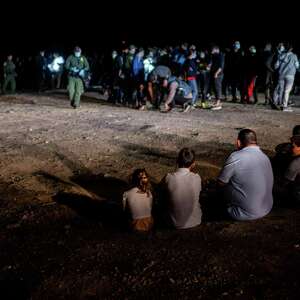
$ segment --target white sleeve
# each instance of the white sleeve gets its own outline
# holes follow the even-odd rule
[[[125,210],[127,202],[128,195],[126,191],[123,195],[122,203],[123,205],[123,210]]]

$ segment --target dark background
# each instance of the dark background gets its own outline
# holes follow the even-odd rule
[[[277,3],[265,1],[175,1],[108,1],[62,1],[51,1],[21,2],[13,1],[1,3],[1,16],[0,20],[1,30],[1,54],[20,52],[25,54],[35,52],[42,48],[53,48],[58,50],[69,51],[77,44],[85,50],[106,50],[119,46],[121,39],[142,46],[155,45],[178,44],[185,41],[205,46],[211,43],[216,43],[222,46],[230,46],[235,39],[241,40],[242,47],[251,45],[262,46],[267,42],[289,41],[294,44],[297,52],[299,46],[298,37],[298,16],[296,4],[288,1]]]

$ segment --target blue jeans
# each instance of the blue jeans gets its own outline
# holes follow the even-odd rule
[[[194,105],[198,97],[198,88],[196,79],[192,79],[194,80],[188,80],[188,84],[191,88],[192,92],[192,103],[190,104]]]
[[[294,76],[286,76],[278,79],[278,82],[274,92],[273,100],[274,104],[282,106],[285,108],[289,106],[288,105],[289,95],[292,89],[294,81]]]

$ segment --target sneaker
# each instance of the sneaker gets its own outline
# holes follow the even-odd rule
[[[270,104],[272,109],[279,110],[280,110],[280,108],[277,104],[273,103]]]
[[[191,108],[192,106],[189,104],[185,104],[183,107],[182,113],[183,112],[188,112]]]
[[[205,109],[209,108],[209,104],[205,101],[206,102],[202,102],[202,108]]]
[[[194,105],[196,106],[194,107],[200,107],[201,109],[202,105],[202,102],[201,101],[197,101]]]
[[[216,105],[218,106],[214,106],[210,109],[213,110],[215,111],[216,110],[221,110],[222,108],[222,106],[220,105]]]
[[[293,109],[290,107],[285,107],[281,110],[284,112],[293,112]]]
[[[288,102],[289,107],[290,106],[295,106],[295,102],[291,100]]]

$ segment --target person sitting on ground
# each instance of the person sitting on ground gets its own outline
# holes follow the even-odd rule
[[[124,210],[128,209],[130,213],[131,217],[131,226],[133,230],[145,232],[151,230],[153,225],[152,210],[152,205],[153,199],[152,194],[150,188],[149,177],[145,169],[136,169],[132,175],[132,188],[123,194],[123,208]]]
[[[273,165],[275,169],[276,173],[276,184],[274,188],[274,194],[278,200],[281,205],[300,204],[300,125],[296,125],[293,130],[293,135],[290,140],[292,142],[278,145],[275,150],[279,148],[278,152],[274,158]]]
[[[272,164],[273,170],[275,177],[282,177],[282,176],[286,171],[290,163],[293,159],[293,146],[291,142],[286,142],[288,143],[282,143],[276,146],[275,150],[276,154],[272,160]],[[291,140],[292,140],[294,136],[299,136],[300,134],[300,125],[296,125],[293,129],[292,134]]]
[[[286,185],[287,189],[287,193],[292,201],[293,202],[299,205],[300,203],[300,134],[296,135],[293,135],[292,139],[291,137],[292,147],[293,159],[289,165],[286,171],[284,176],[287,183]]]
[[[182,229],[191,228],[200,225],[202,216],[201,206],[200,208],[199,198],[201,190],[201,180],[200,176],[192,171],[195,167],[195,152],[188,148],[183,148],[179,153],[177,161],[178,167],[176,172],[167,174],[163,181],[163,183],[167,191],[168,205],[168,214],[174,227],[178,229]]]
[[[231,218],[241,221],[252,220],[264,217],[271,211],[273,204],[272,187],[273,189],[273,174],[271,164],[269,158],[262,152],[257,144],[257,140],[256,133],[250,129],[244,129],[239,132],[238,137],[236,142],[238,150],[232,153],[226,161],[224,166],[218,178],[218,182],[222,188],[222,194],[227,205],[227,212]]]
[[[164,112],[169,112],[175,105],[176,104],[180,105],[183,107],[183,111],[187,111],[191,106],[193,98],[192,91],[189,85],[184,81],[174,76],[171,76],[168,80],[164,80],[163,85],[164,87],[168,89],[168,93],[167,98],[165,102],[165,108]]]

